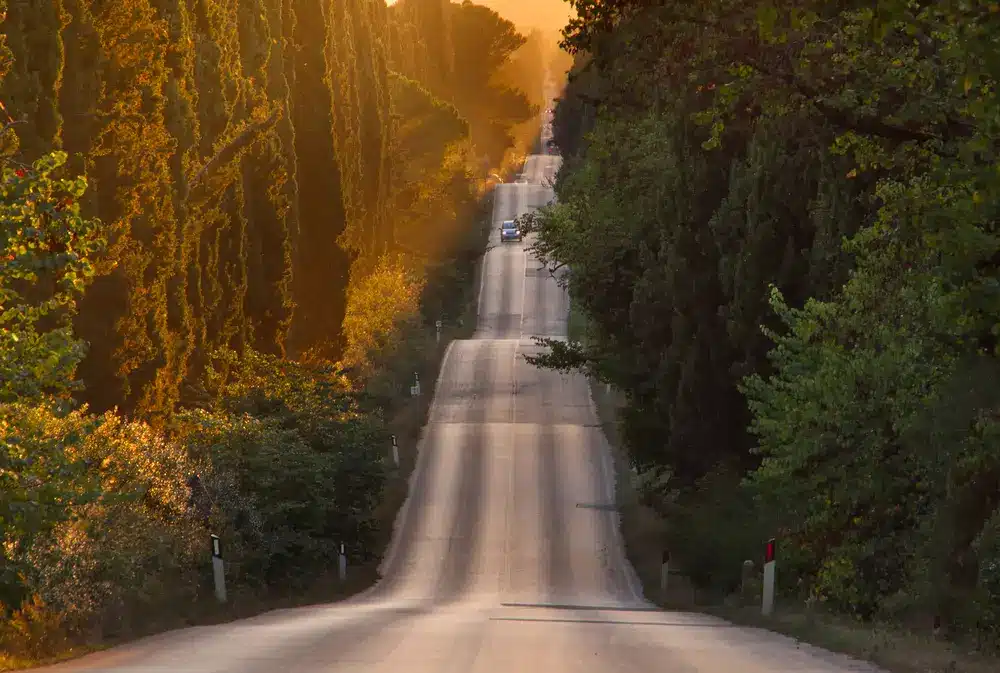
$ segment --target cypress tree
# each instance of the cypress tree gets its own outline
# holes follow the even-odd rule
[[[336,242],[344,227],[346,218],[340,186],[340,173],[330,130],[334,123],[330,88],[327,84],[326,45],[332,17],[329,0],[301,0],[287,7],[286,36],[296,57],[291,60],[292,75],[290,79],[292,120],[295,130],[295,150],[300,220],[293,264],[293,295],[296,305],[289,337],[289,348],[292,356],[309,351],[333,357],[339,352],[341,327],[345,309],[344,291],[348,281],[350,258]]]

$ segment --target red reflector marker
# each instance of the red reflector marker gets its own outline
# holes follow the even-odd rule
[[[776,542],[774,537],[767,542],[765,559],[765,563],[775,561],[775,550]]]

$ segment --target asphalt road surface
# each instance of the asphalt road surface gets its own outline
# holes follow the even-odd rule
[[[411,494],[397,520],[396,535],[383,563],[384,581],[350,602],[274,612],[229,624],[174,631],[53,667],[48,670],[162,673],[369,673],[650,673],[829,673],[875,669],[767,632],[739,627],[703,615],[660,611],[642,599],[638,584],[623,554],[616,514],[606,507],[613,501],[614,477],[608,446],[598,426],[585,378],[534,369],[521,356],[537,351],[532,336],[565,337],[568,307],[566,294],[521,243],[499,243],[499,222],[549,202],[559,156],[530,156],[523,171],[524,184],[510,183],[497,187],[491,246],[485,257],[477,332],[473,339],[453,342],[445,358],[411,482]]]

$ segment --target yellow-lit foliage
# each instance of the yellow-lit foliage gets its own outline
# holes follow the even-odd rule
[[[472,243],[475,177],[487,168],[474,161],[467,119],[448,102],[459,54],[449,27],[453,4],[438,0],[417,26],[399,24],[382,0],[38,0],[13,4],[0,0],[0,11],[11,9],[0,31],[0,157],[25,164],[59,146],[68,154],[70,173],[85,173],[90,187],[79,203],[83,216],[99,218],[109,229],[108,255],[90,260],[100,277],[85,291],[73,329],[89,350],[77,370],[89,408],[19,403],[0,406],[0,650],[28,658],[55,654],[86,637],[126,636],[153,616],[188,615],[206,596],[201,578],[208,525],[229,536],[231,553],[244,553],[244,575],[232,575],[234,590],[303,588],[329,569],[336,540],[366,560],[373,554],[385,479],[384,414],[358,402],[350,388],[364,386],[393,413],[407,379],[433,366],[434,334],[421,310],[451,320],[461,315],[466,297],[454,287],[469,283],[482,242]],[[390,73],[389,62],[405,52],[412,55],[406,82]],[[309,564],[282,547],[309,538]],[[355,368],[346,374],[326,365],[338,358]],[[302,362],[316,352],[320,364]]]
[[[186,479],[194,470],[183,446],[173,442],[144,422],[127,421],[112,412],[100,417],[100,426],[85,436],[77,450],[100,479],[100,499],[77,506],[71,518],[57,526],[50,537],[40,540],[28,555],[37,574],[33,587],[49,606],[58,608],[74,629],[97,629],[105,635],[118,634],[129,614],[160,606],[169,601],[190,601],[196,594],[196,559],[204,548],[204,534],[187,511]]]
[[[108,274],[87,291],[75,326],[80,337],[92,345],[78,372],[87,387],[82,397],[100,411],[113,407],[164,419],[183,400],[182,391],[199,375],[206,353],[221,346],[297,357],[312,348],[331,360],[344,355],[343,327],[349,280],[366,275],[351,268],[356,258],[369,259],[404,249],[423,259],[438,252],[412,245],[414,228],[453,224],[452,211],[473,178],[463,171],[439,170],[441,152],[468,136],[461,109],[447,108],[441,100],[476,101],[473,128],[486,129],[494,158],[508,128],[524,115],[521,97],[489,88],[488,82],[521,39],[507,23],[443,0],[388,7],[380,0],[39,0],[12,5],[2,28],[11,55],[0,54],[0,71],[10,69],[0,87],[0,101],[20,124],[20,160],[27,162],[59,145],[73,157],[70,170],[85,172],[92,186],[82,209],[113,228],[110,254],[99,267]],[[431,104],[430,128],[404,114],[391,81],[390,65],[414,78]],[[458,14],[479,17],[501,40],[458,40],[454,19]],[[460,70],[481,92],[455,80]],[[18,146],[4,137],[5,152]]]
[[[377,352],[390,352],[397,347],[399,336],[398,327],[405,321],[418,315],[420,294],[423,283],[421,276],[398,255],[387,255],[378,259],[372,271],[353,282],[348,295],[347,313],[344,322],[344,329],[346,346],[343,360],[348,366],[357,367],[362,376],[369,370],[372,363],[371,356]]]
[[[117,234],[110,254],[127,280],[126,305],[116,327],[122,343],[116,357],[119,376],[130,377],[153,359],[163,358],[163,365],[142,378],[157,379],[155,386],[143,395],[142,407],[163,407],[172,403],[176,386],[171,384],[179,375],[175,361],[177,350],[173,347],[167,307],[168,286],[176,261],[177,232],[170,164],[177,143],[165,127],[164,112],[166,98],[163,91],[170,74],[165,58],[170,49],[167,25],[148,0],[129,0],[112,3],[79,2],[82,9],[91,15],[104,74],[101,95],[96,105],[99,129],[94,140],[86,169],[96,177],[96,190],[115,190],[114,204],[99,213]]]
[[[142,422],[128,421],[113,413],[92,417],[85,408],[66,414],[49,407],[17,404],[0,406],[0,440],[18,483],[7,482],[0,503],[0,513],[19,511],[6,502],[33,495],[32,518],[15,516],[6,521],[4,540],[6,562],[0,569],[17,571],[20,581],[0,583],[4,599],[15,607],[26,600],[35,600],[14,624],[41,632],[21,633],[20,645],[31,648],[36,641],[48,642],[47,629],[55,625],[72,630],[114,627],[128,603],[151,605],[197,592],[195,557],[204,542],[195,523],[187,514],[185,480],[192,470],[184,448]],[[46,614],[45,610],[57,611],[59,619]],[[16,437],[18,451],[8,441]]]

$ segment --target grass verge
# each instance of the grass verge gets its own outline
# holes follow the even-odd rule
[[[616,416],[623,400],[617,392],[596,381],[591,381],[591,391],[600,423],[613,449],[617,475],[617,497],[626,552],[641,582],[647,599],[667,609],[695,611],[714,615],[738,624],[770,630],[812,645],[867,661],[894,673],[997,673],[1000,669],[1000,659],[964,650],[959,646],[936,639],[930,634],[923,634],[886,624],[864,624],[842,617],[779,602],[771,617],[762,616],[758,605],[743,606],[720,604],[701,594],[681,575],[670,574],[667,593],[660,590],[661,557],[667,524],[654,510],[640,503],[617,429]],[[579,338],[586,332],[585,318],[571,308],[569,332]]]

